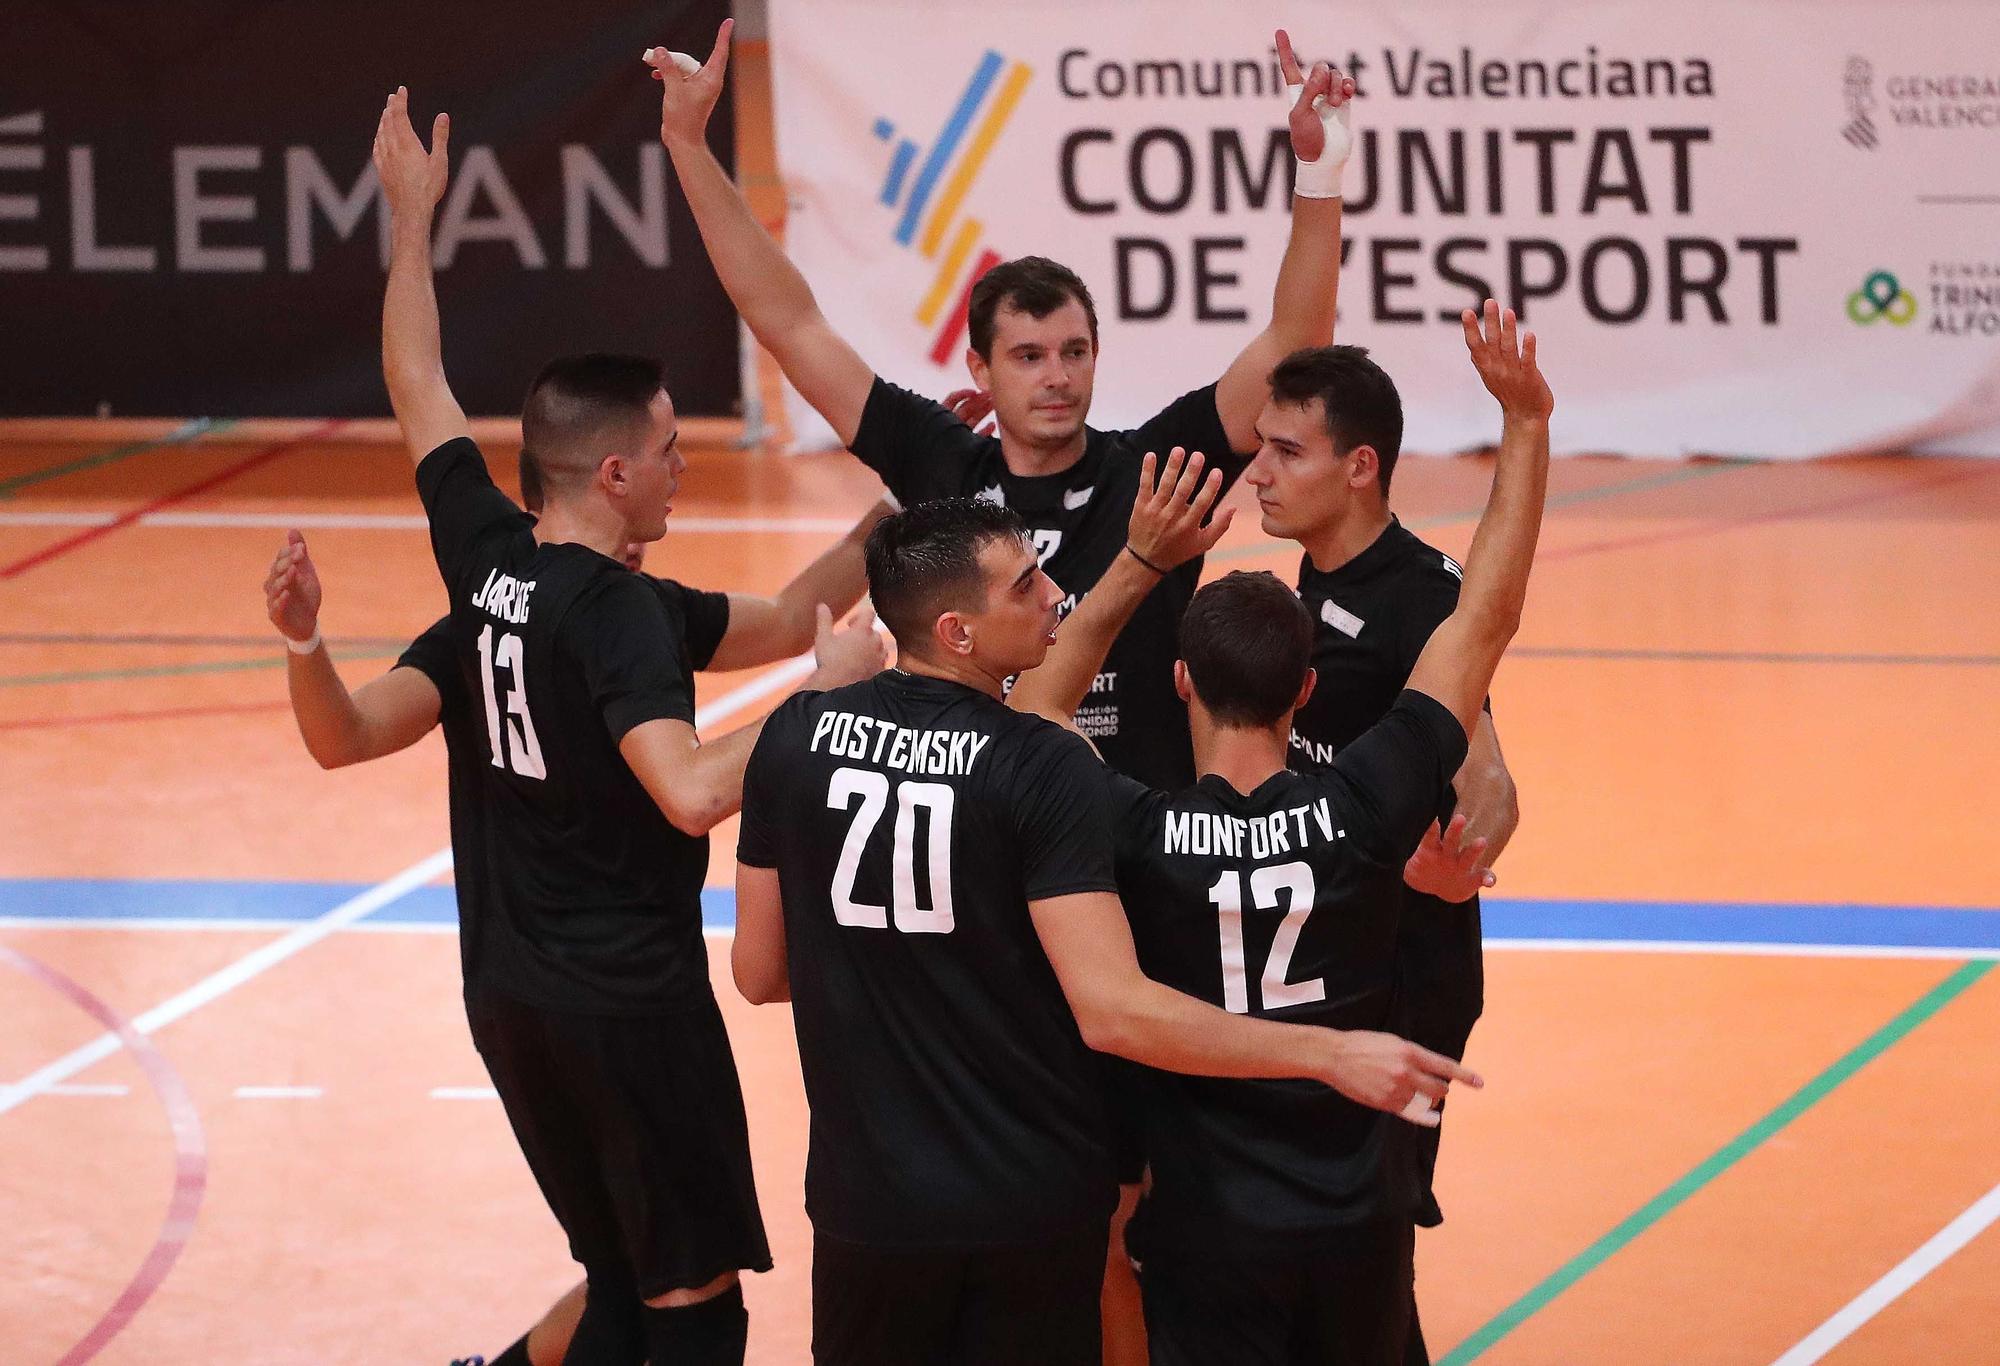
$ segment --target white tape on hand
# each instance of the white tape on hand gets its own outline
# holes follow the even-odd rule
[[[1324,96],[1317,96],[1311,107],[1321,120],[1325,141],[1319,156],[1313,161],[1297,160],[1295,192],[1298,197],[1322,199],[1342,198],[1344,171],[1353,147],[1351,124],[1351,100],[1332,107]],[[1296,87],[1288,87],[1296,100]]]
[[[702,65],[700,61],[688,54],[659,48],[648,48],[642,55],[642,60],[650,65],[657,54],[663,54],[682,76],[692,76],[700,70]]]

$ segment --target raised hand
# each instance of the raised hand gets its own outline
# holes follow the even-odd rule
[[[1482,313],[1464,309],[1461,321],[1470,357],[1488,391],[1500,404],[1505,415],[1509,418],[1547,420],[1555,406],[1552,393],[1536,362],[1536,338],[1532,331],[1517,332],[1517,318],[1513,309],[1502,310],[1496,300],[1487,299]]]
[[[1453,816],[1448,827],[1441,832],[1435,821],[1405,866],[1404,880],[1408,887],[1451,903],[1461,903],[1498,881],[1492,870],[1483,860],[1489,843],[1485,837],[1463,840],[1468,818],[1459,812]]]
[[[1483,1079],[1444,1055],[1434,1053],[1393,1034],[1365,1031],[1346,1031],[1329,1035],[1338,1056],[1320,1079],[1355,1102],[1393,1114],[1421,1127],[1436,1127],[1440,1121],[1440,1108],[1453,1081],[1460,1081],[1476,1089],[1484,1086]]]
[[[1347,102],[1356,94],[1356,83],[1324,62],[1316,62],[1309,72],[1301,69],[1286,30],[1276,31],[1276,45],[1282,74],[1288,90],[1298,91],[1288,118],[1294,155],[1303,162],[1345,163],[1353,149]]]
[[[733,19],[723,19],[709,58],[700,64],[686,54],[673,52],[663,47],[650,48],[641,56],[663,88],[661,138],[666,146],[699,144],[704,140],[707,123],[720,96],[728,65]]]
[[[955,390],[947,394],[942,401],[943,405],[969,427],[982,435],[992,435],[998,424],[988,420],[993,410],[993,403],[990,395],[980,390],[968,388]]]
[[[428,218],[443,195],[448,181],[448,158],[449,116],[441,111],[433,121],[431,148],[427,152],[409,120],[407,88],[399,86],[388,100],[378,122],[372,157],[393,218],[404,219],[418,214]]]
[[[302,534],[294,528],[288,532],[286,545],[276,554],[264,584],[269,619],[287,639],[303,643],[311,639],[317,631],[317,618],[322,602],[322,587]]]
[[[1141,561],[1157,571],[1166,572],[1206,552],[1216,544],[1232,522],[1235,509],[1227,509],[1211,521],[1204,522],[1221,496],[1223,477],[1220,468],[1210,471],[1204,480],[1205,456],[1198,451],[1190,455],[1179,446],[1172,448],[1162,469],[1157,455],[1149,451],[1142,460],[1140,480],[1128,526],[1128,546]]]
[[[876,629],[873,608],[865,603],[846,625],[836,629],[830,609],[824,603],[817,605],[814,651],[817,667],[806,687],[823,691],[871,678],[888,666],[888,652],[882,636]]]

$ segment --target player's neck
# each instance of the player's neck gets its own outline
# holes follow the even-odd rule
[[[1363,504],[1356,501],[1347,514],[1324,527],[1299,538],[1299,543],[1317,571],[1324,573],[1340,568],[1369,548],[1391,524],[1392,517],[1385,503]]]
[[[613,559],[620,559],[629,537],[623,523],[594,508],[552,501],[544,509],[533,530],[538,544],[580,544]]]
[[[1080,428],[1073,438],[1056,447],[1041,447],[1012,436],[1003,426],[999,431],[1003,460],[1010,474],[1020,477],[1034,477],[1058,474],[1069,469],[1082,459],[1087,444],[1087,429]]]
[[[1289,723],[1281,727],[1227,727],[1218,725],[1200,707],[1189,708],[1197,771],[1202,776],[1220,776],[1238,793],[1248,795],[1286,766]]]
[[[1003,700],[1005,693],[1003,679],[988,672],[973,661],[953,656],[937,662],[912,653],[899,651],[895,667],[898,671],[916,676],[946,680],[983,692],[997,700]]]

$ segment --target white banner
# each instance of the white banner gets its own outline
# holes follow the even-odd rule
[[[1218,374],[1264,322],[1288,228],[1290,156],[1272,30],[1286,25],[1303,60],[1328,59],[1356,78],[1358,151],[1348,171],[1338,340],[1370,346],[1403,390],[1409,450],[1445,452],[1491,443],[1498,421],[1464,358],[1457,311],[1490,293],[1523,311],[1557,392],[1561,451],[1797,457],[1872,448],[2000,455],[2000,4],[1989,0],[1643,0],[1439,0],[1333,6],[1177,0],[771,0],[778,149],[791,200],[787,244],[835,325],[884,376],[934,395],[966,383],[963,298],[981,263],[1036,253],[1063,260],[1092,286],[1103,334],[1093,425],[1125,425]],[[790,412],[802,446],[831,444],[828,430],[792,395]]]

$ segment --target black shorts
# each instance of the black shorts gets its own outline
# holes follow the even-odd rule
[[[820,1366],[1099,1366],[1102,1350],[1100,1300],[1108,1237],[1105,1225],[1061,1239],[1006,1248],[965,1251],[870,1247],[815,1234],[812,1280],[813,1362]]]
[[[1144,1132],[1144,1112],[1148,1082],[1142,1065],[1124,1058],[1101,1053],[1096,1060],[1103,1091],[1108,1143],[1116,1182],[1124,1188],[1142,1183],[1148,1163]]]
[[[1481,918],[1478,897],[1461,905],[1411,895],[1398,930],[1397,959],[1400,1032],[1424,1047],[1462,1061],[1472,1028],[1483,1012],[1483,956]],[[1442,1126],[1418,1130],[1410,1137],[1421,1195],[1415,1222],[1426,1228],[1443,1221],[1432,1187]]]
[[[705,1284],[728,1270],[768,1270],[772,1265],[754,1185],[741,1090],[720,1012],[714,1002],[672,1014],[640,1017],[593,1016],[546,1010],[487,993],[466,1003],[471,1032],[530,1168],[570,1242],[572,1256],[587,1268],[617,1266],[629,1271],[643,1299]]]
[[[1413,1229],[1400,1222],[1347,1251],[1249,1258],[1160,1250],[1148,1252],[1140,1275],[1152,1366],[1403,1366],[1413,1311]]]

